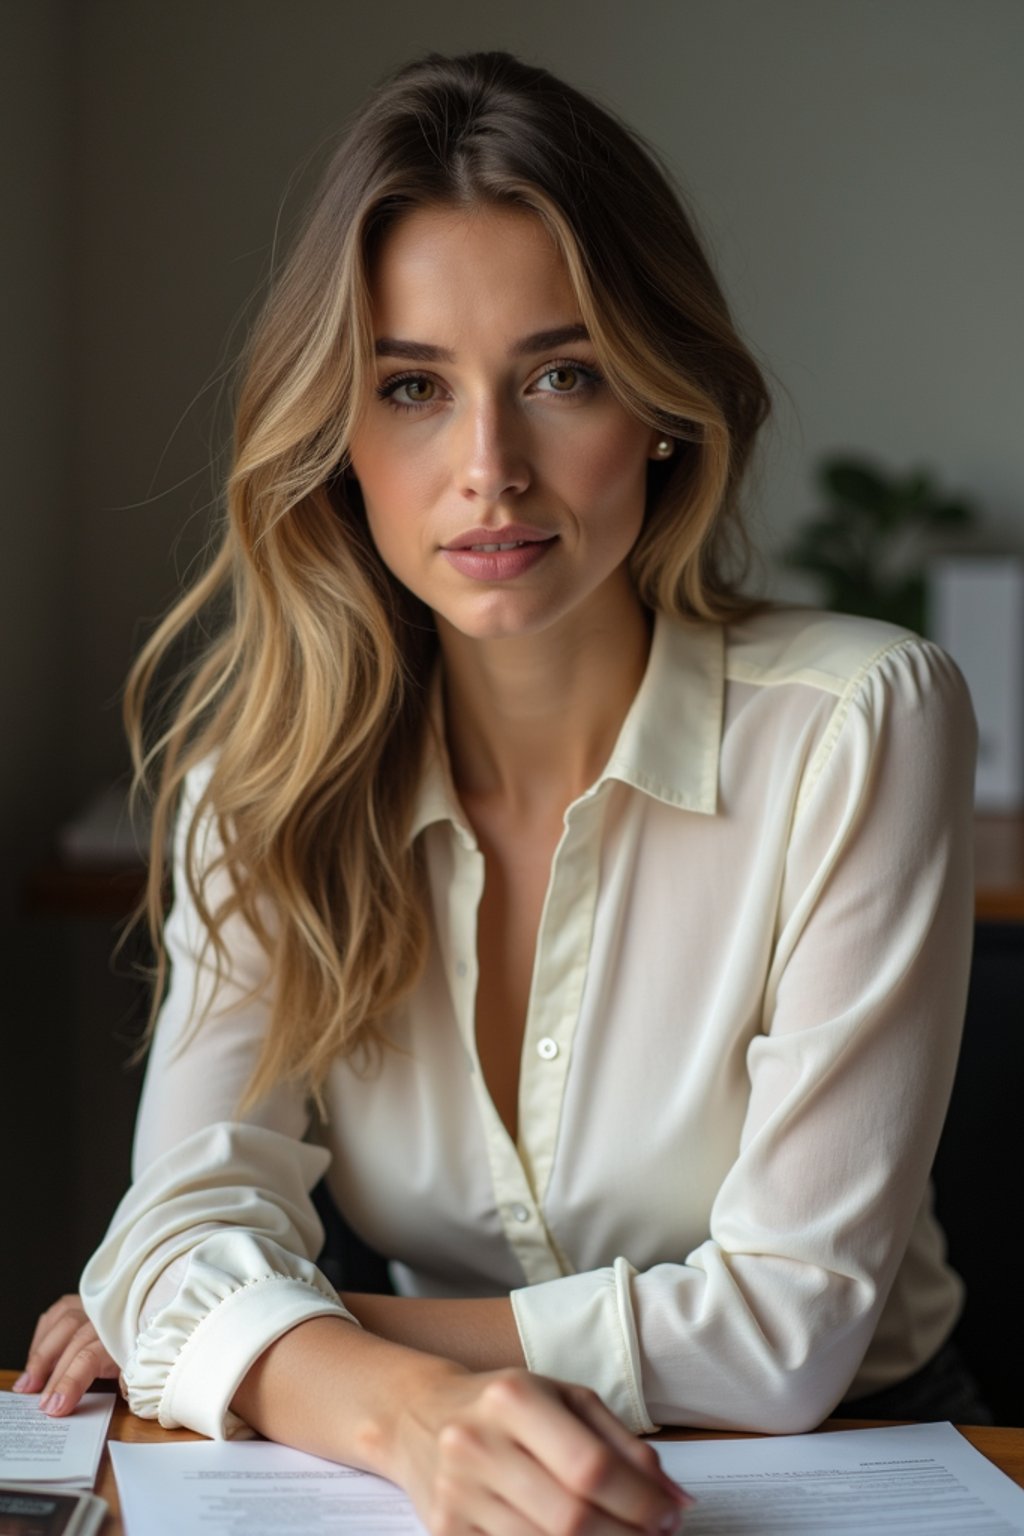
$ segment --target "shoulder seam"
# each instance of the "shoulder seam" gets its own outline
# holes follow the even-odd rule
[[[847,683],[837,701],[822,738],[806,771],[799,792],[794,812],[794,820],[798,817],[814,789],[841,733],[849,714],[851,704],[868,676],[884,658],[895,652],[921,643],[918,636],[907,634],[888,641],[866,659]]]
[[[728,681],[735,681],[763,687],[776,687],[794,685],[812,687],[839,697],[847,686],[847,681],[820,669],[804,667],[783,675],[777,675],[737,658],[732,660],[727,657],[725,667],[725,676]]]

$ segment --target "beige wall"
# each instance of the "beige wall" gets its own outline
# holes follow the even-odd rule
[[[267,269],[279,203],[290,176],[328,140],[371,81],[421,50],[505,46],[545,63],[613,105],[655,142],[693,192],[746,332],[779,379],[779,429],[769,444],[755,521],[769,550],[811,500],[806,466],[822,450],[846,445],[872,451],[898,466],[922,460],[977,497],[1016,543],[1024,546],[1024,447],[1020,340],[1024,326],[1024,204],[1019,191],[1024,135],[1024,8],[1015,0],[646,0],[634,7],[602,0],[520,0],[513,6],[394,0],[385,7],[325,0],[96,0],[77,9],[75,175],[76,451],[74,469],[76,755],[83,780],[111,772],[121,763],[112,699],[140,626],[160,609],[203,538],[212,409],[232,324]]]

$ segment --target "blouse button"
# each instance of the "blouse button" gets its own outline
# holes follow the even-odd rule
[[[544,1037],[537,1043],[537,1052],[540,1057],[545,1060],[553,1060],[559,1054],[559,1047],[556,1041],[550,1037]]]
[[[517,1222],[524,1223],[530,1220],[530,1212],[527,1206],[521,1203],[516,1203],[511,1206],[511,1213]]]
[[[456,965],[456,973],[459,978],[463,978],[466,976],[468,968],[466,962],[463,960],[459,960]]]

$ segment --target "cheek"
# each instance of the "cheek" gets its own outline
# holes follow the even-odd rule
[[[423,514],[429,502],[429,478],[409,455],[393,453],[383,455],[372,464],[362,461],[354,465],[361,489],[371,536],[382,554],[400,547],[408,548],[416,532],[427,533]]]
[[[586,444],[575,445],[562,456],[562,471],[566,483],[574,487],[573,499],[584,515],[607,524],[609,533],[631,529],[634,535],[639,532],[646,500],[647,476],[646,433],[640,436],[631,422],[627,427],[612,428]]]

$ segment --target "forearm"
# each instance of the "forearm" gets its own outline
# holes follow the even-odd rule
[[[382,1339],[444,1358],[477,1372],[526,1364],[511,1304],[507,1298],[458,1299],[433,1299],[342,1293],[342,1302],[368,1331]]]
[[[567,1529],[677,1532],[687,1497],[661,1472],[653,1448],[637,1443],[591,1393],[518,1370],[477,1373],[446,1360],[384,1340],[340,1317],[318,1317],[297,1325],[268,1348],[249,1371],[232,1401],[234,1411],[269,1438],[388,1477],[406,1490],[425,1525],[432,1531]]]
[[[393,1477],[397,1439],[398,1406],[411,1402],[424,1385],[463,1373],[450,1362],[374,1335],[339,1317],[316,1317],[296,1326],[268,1347],[246,1374],[232,1401],[233,1411],[265,1437],[323,1457]]]

